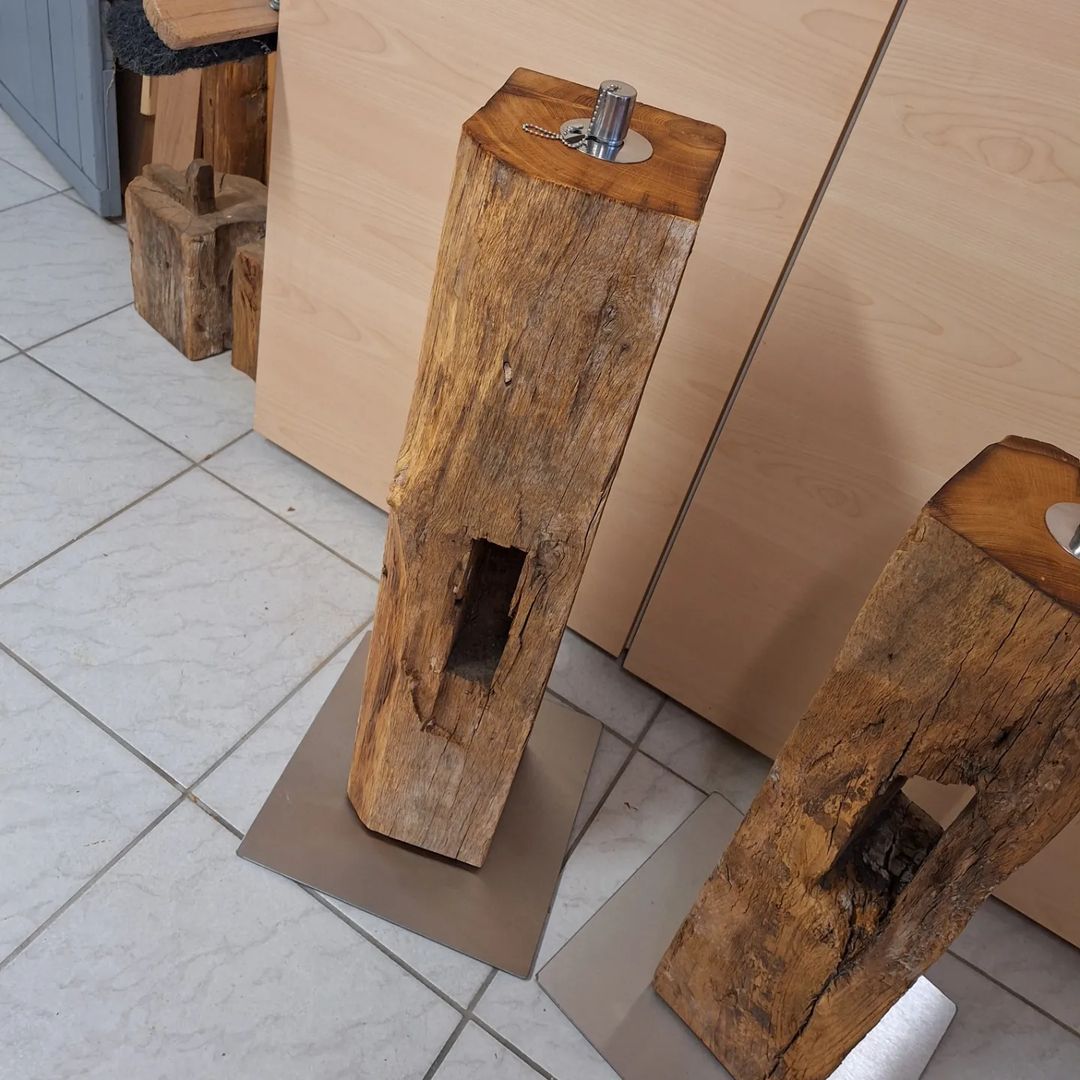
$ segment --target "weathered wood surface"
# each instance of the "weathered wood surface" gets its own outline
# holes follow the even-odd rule
[[[259,241],[237,248],[233,266],[232,280],[233,284],[232,366],[255,379],[257,375],[257,365],[264,254],[264,241]]]
[[[174,49],[219,43],[274,32],[278,24],[278,12],[270,8],[266,0],[144,0],[144,8],[148,21],[165,44]]]
[[[203,70],[201,85],[201,121],[202,137],[201,156],[212,164],[217,172],[251,177],[266,182],[269,95],[267,56],[257,57],[216,65]]]
[[[952,941],[991,890],[1050,841],[1080,810],[1080,563],[1057,546],[1041,522],[1053,502],[1080,500],[1078,461],[1046,445],[1012,438],[987,449],[933,498],[884,570],[853,626],[833,668],[779,757],[751,810],[659,966],[654,986],[738,1080],[822,1080]],[[913,776],[974,788],[972,800],[944,832],[899,790]]]
[[[254,179],[234,176],[214,176],[208,162],[194,161],[185,174],[165,165],[151,164],[129,184],[125,198],[135,306],[141,316],[190,359],[197,360],[226,350],[232,341],[231,271],[236,248],[265,236],[266,187]]]
[[[601,162],[521,131],[523,121],[551,127],[589,110],[595,91],[521,69],[463,128],[413,400],[390,494],[391,517],[349,792],[361,820],[376,831],[473,865],[482,865],[536,714],[603,507],[685,266],[725,140],[720,129],[639,104],[633,124],[655,144],[651,160],[632,167]]]

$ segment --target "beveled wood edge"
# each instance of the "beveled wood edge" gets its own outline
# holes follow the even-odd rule
[[[726,132],[720,127],[637,101],[631,126],[652,142],[654,154],[648,161],[632,165],[611,164],[568,152],[540,157],[538,151],[557,144],[521,132],[521,123],[530,122],[549,127],[590,112],[596,96],[596,89],[526,68],[517,68],[493,96],[462,125],[462,134],[504,164],[549,182],[594,194],[601,194],[623,203],[696,221],[700,219],[726,145]],[[506,129],[531,142],[506,143],[493,128],[507,119],[501,114],[510,100],[515,107],[514,123]],[[655,191],[661,185],[668,185],[678,197],[665,199]],[[542,177],[535,166],[543,160]]]

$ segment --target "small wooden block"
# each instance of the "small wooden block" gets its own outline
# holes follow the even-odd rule
[[[232,300],[230,280],[235,252],[240,246],[265,237],[267,187],[252,178],[222,175],[216,183],[210,164],[196,160],[184,174],[166,165],[150,164],[128,186],[125,198],[135,305],[140,315],[187,357],[195,361],[221,352],[230,347],[232,336]]]
[[[264,253],[264,241],[259,241],[244,245],[237,250],[233,265],[233,315],[232,366],[254,379],[256,378]]]
[[[1080,812],[1080,562],[1057,544],[1043,523],[1046,510],[1057,502],[1080,502],[1080,462],[1051,446],[1012,437],[987,449],[934,496],[893,556],[866,601],[822,687],[774,764],[769,777],[658,968],[654,987],[722,1062],[736,1080],[822,1080],[840,1061],[951,943],[992,889],[1043,848]],[[909,777],[972,787],[974,795],[955,821],[944,830],[901,792]]]
[[[154,114],[152,160],[155,164],[171,166],[182,171],[199,154],[200,134],[200,98],[203,73],[201,69],[189,69],[176,74],[154,78]]]

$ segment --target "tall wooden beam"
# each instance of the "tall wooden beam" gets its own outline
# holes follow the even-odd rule
[[[1052,447],[1018,438],[989,447],[938,492],[897,550],[871,592],[825,682],[777,760],[748,815],[674,940],[656,973],[655,988],[738,1080],[823,1080],[929,965],[940,956],[993,888],[1040,850],[1080,811],[1080,562],[1051,537],[1043,517],[1058,502],[1080,503],[1080,462]],[[900,792],[909,777],[970,786],[975,793],[958,818],[944,831]]]
[[[596,91],[523,69],[463,126],[413,401],[390,495],[391,517],[349,793],[362,822],[376,831],[476,866],[483,862],[536,714],[602,510],[683,273],[724,143],[721,129],[639,104],[633,127],[653,142],[653,156],[637,165],[600,161],[521,130],[525,122],[557,130],[563,121],[590,114]]]

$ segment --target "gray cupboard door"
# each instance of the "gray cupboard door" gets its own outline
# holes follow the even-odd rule
[[[119,215],[121,208],[115,101],[115,74],[110,51],[102,30],[102,7],[98,0],[0,0],[0,106],[20,127],[89,206],[105,216]]]

